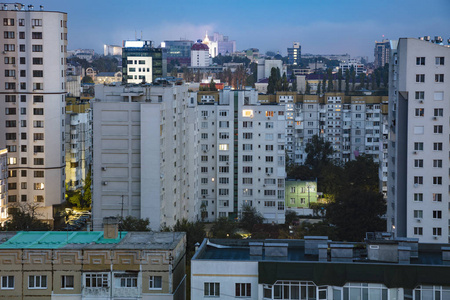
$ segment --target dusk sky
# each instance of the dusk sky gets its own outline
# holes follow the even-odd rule
[[[136,31],[139,39],[142,31],[143,39],[152,40],[158,45],[165,40],[185,38],[193,40],[202,39],[207,31],[209,33],[218,32],[236,40],[237,50],[244,50],[251,47],[259,48],[261,52],[279,51],[286,56],[286,47],[291,47],[294,40],[302,44],[302,53],[325,54],[339,54],[348,53],[352,56],[365,55],[373,62],[374,40],[395,39],[400,37],[441,36],[446,40],[450,37],[450,0],[379,0],[375,1],[355,0],[323,0],[319,1],[305,0],[282,0],[278,1],[254,0],[200,1],[174,0],[168,1],[132,0],[128,1],[110,0],[62,0],[44,0],[31,2],[36,6],[43,3],[45,9],[68,12],[69,40],[69,49],[84,48],[92,48],[99,52],[103,53],[103,44],[112,44],[121,45],[123,39],[134,39]]]

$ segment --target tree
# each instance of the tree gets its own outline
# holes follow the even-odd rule
[[[294,80],[291,87],[291,91],[296,92],[297,92],[298,87],[297,86],[297,81],[295,78]]]
[[[313,135],[311,143],[307,143],[305,150],[306,154],[307,152],[307,157],[305,161],[305,165],[311,167],[315,172],[319,171],[321,167],[329,163],[330,161],[330,157],[334,152],[331,146],[330,142],[326,141],[322,138],[317,135]]]
[[[282,80],[281,79],[282,85],[282,89],[280,90],[285,91],[289,91],[289,83],[287,79],[286,73],[283,73]]]
[[[82,207],[85,208],[89,209],[91,208],[92,198],[91,190],[92,180],[92,171],[90,166],[88,172],[86,175],[84,182],[82,197]]]
[[[320,80],[317,86],[317,95],[320,95],[322,92],[321,87],[321,83]]]
[[[24,203],[22,204],[18,204],[14,206],[8,208],[9,219],[4,223],[3,229],[9,231],[46,231],[50,229],[50,225],[38,219],[39,214],[37,210],[41,207],[37,204]]]
[[[213,224],[210,231],[211,235],[215,238],[238,238],[238,235],[235,234],[236,229],[238,224],[232,221],[225,217],[219,217]]]
[[[328,84],[327,91],[329,92],[333,91],[334,88],[333,83],[333,76],[331,68],[328,68],[327,70]]]
[[[281,82],[280,78],[281,80],[280,72],[279,68],[277,68],[273,67],[271,70],[271,74],[268,79],[268,84],[267,93],[269,94],[273,94],[277,91],[280,90]]]
[[[178,220],[171,231],[178,232],[186,232],[186,236],[187,242],[186,249],[188,260],[194,255],[195,251],[195,244],[197,243],[201,244],[203,240],[206,236],[204,225],[202,222],[190,222],[185,219],[180,220],[182,221]]]
[[[349,69],[346,69],[345,74],[345,94],[348,95],[349,93],[349,87],[350,73]]]
[[[241,211],[241,213],[240,226],[244,229],[251,232],[255,224],[261,224],[265,221],[264,220],[263,216],[256,210],[256,208],[249,205],[243,205]]]
[[[360,155],[354,160],[349,161],[345,164],[344,169],[344,174],[343,176],[346,183],[352,186],[357,186],[362,189],[369,190],[376,192],[379,190],[378,164],[374,162],[372,158],[365,155]]]
[[[309,82],[306,83],[305,94],[308,95],[311,93],[311,87],[309,83]]]
[[[285,224],[289,225],[293,223],[293,222],[298,220],[298,216],[296,212],[292,210],[286,210],[285,215]]]
[[[335,201],[329,203],[326,214],[327,221],[336,226],[337,235],[340,239],[350,241],[363,241],[366,232],[386,231],[386,222],[380,217],[386,213],[386,204],[381,193],[368,190],[361,188],[348,186],[337,195]]]
[[[89,76],[84,76],[81,81],[83,83],[94,83],[93,79]]]
[[[343,77],[342,70],[340,67],[338,74],[338,91],[341,92],[342,90],[342,79]]]
[[[212,91],[217,91],[215,83],[213,79],[211,77],[211,80],[209,86],[209,90]]]
[[[81,190],[72,190],[68,189],[67,183],[66,185],[66,199],[68,203],[69,204],[73,207],[75,207],[80,208],[82,204],[82,195]]]
[[[142,219],[135,217],[129,215],[123,219],[119,218],[120,219],[120,223],[119,227],[121,231],[150,231],[149,224],[150,226],[150,222],[148,218],[144,219]]]
[[[325,93],[327,90],[327,85],[326,87],[327,81],[327,77],[324,73],[322,81],[322,93]]]

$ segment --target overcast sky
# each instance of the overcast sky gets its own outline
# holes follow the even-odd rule
[[[286,48],[291,46],[295,40],[302,44],[302,53],[325,54],[339,54],[348,53],[352,56],[364,55],[373,60],[374,40],[396,39],[400,37],[441,36],[446,40],[450,37],[450,0],[280,0],[276,1],[256,0],[224,0],[220,1],[174,0],[167,1],[143,0],[42,0],[22,3],[38,5],[43,4],[46,10],[64,11],[68,13],[69,40],[69,49],[84,48],[92,48],[99,52],[103,52],[103,44],[122,44],[122,39],[135,39],[135,31],[139,39],[142,31],[143,39],[152,40],[158,45],[165,40],[185,38],[193,40],[202,39],[206,33],[220,32],[236,41],[237,49],[259,48],[261,52],[279,51],[286,56]]]

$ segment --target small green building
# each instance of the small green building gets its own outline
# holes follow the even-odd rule
[[[289,179],[285,181],[285,208],[309,208],[311,203],[316,203],[318,198],[317,193],[317,181],[311,181],[291,180]]]

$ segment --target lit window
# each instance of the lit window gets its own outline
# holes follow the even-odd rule
[[[253,117],[253,110],[243,110],[242,112],[242,116],[245,117]]]
[[[229,145],[227,144],[219,144],[219,150],[222,151],[227,151],[229,147]]]

